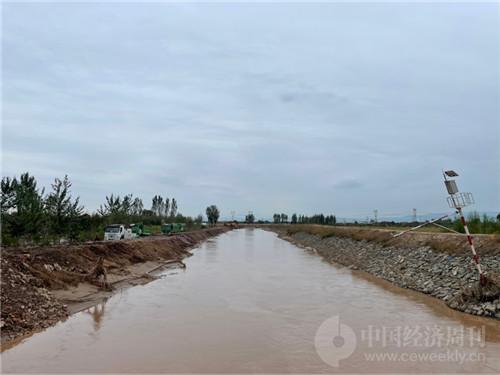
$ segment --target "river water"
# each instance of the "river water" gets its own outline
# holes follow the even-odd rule
[[[187,269],[165,271],[161,278],[148,284],[123,290],[98,306],[74,315],[55,326],[33,336],[2,353],[2,372],[73,373],[133,372],[152,373],[327,373],[341,372],[384,373],[473,372],[500,373],[500,325],[498,321],[470,316],[450,310],[437,301],[426,296],[394,287],[376,278],[327,263],[317,255],[278,238],[276,234],[258,229],[238,229],[213,238],[193,250],[194,255],[186,260]]]

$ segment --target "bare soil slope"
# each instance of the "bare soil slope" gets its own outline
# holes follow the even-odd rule
[[[31,332],[50,326],[78,309],[72,308],[71,303],[81,302],[85,296],[87,302],[92,303],[92,296],[104,292],[111,293],[113,289],[119,289],[128,280],[143,278],[142,282],[154,279],[149,272],[173,261],[180,261],[190,254],[188,250],[200,242],[227,230],[227,228],[216,228],[184,233],[168,237],[164,236],[156,236],[126,241],[95,242],[87,244],[63,246],[3,249],[1,261],[1,318],[0,322],[2,343]],[[94,279],[87,277],[101,260],[107,275],[108,285],[104,286],[103,279]]]

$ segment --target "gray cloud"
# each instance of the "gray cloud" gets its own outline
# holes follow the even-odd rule
[[[498,4],[342,4],[182,4],[8,3],[3,5],[3,92],[2,173],[9,176],[29,170],[47,187],[54,176],[71,175],[75,191],[90,210],[98,207],[106,194],[131,192],[148,200],[157,192],[178,198],[183,213],[199,214],[208,203],[217,203],[224,213],[253,211],[259,216],[269,216],[275,211],[294,210],[301,213],[334,212],[343,215],[374,210],[407,213],[415,206],[421,212],[446,210],[440,168],[453,167],[462,173],[461,188],[475,193],[478,210],[500,210],[500,157]]]
[[[337,189],[354,189],[362,187],[363,185],[362,181],[357,179],[346,179],[341,181],[334,183],[333,187]]]

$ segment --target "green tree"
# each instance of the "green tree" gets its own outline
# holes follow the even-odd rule
[[[177,206],[177,202],[175,198],[172,198],[170,210],[170,217],[175,217],[177,214],[178,207]]]
[[[11,179],[8,177],[3,177],[1,183],[1,205],[0,214],[1,244],[12,244],[16,242],[16,240],[13,236],[12,229],[12,223],[13,219],[12,214],[16,204],[16,195],[15,188],[16,190],[17,181],[15,178]]]
[[[143,200],[138,197],[136,197],[133,201],[131,209],[133,215],[140,216],[143,214],[144,209]]]
[[[72,184],[66,174],[63,180],[56,178],[51,186],[52,186],[52,190],[45,200],[45,206],[49,224],[49,229],[50,233],[60,236],[63,235],[70,235],[70,232],[78,231],[78,227],[77,223],[79,216],[81,216],[83,212],[83,207],[79,205],[79,196],[74,200],[72,199],[70,191]]]
[[[220,213],[216,205],[211,205],[206,208],[206,213],[208,220],[210,224],[215,225],[219,219]]]
[[[245,220],[246,223],[254,223],[255,219],[255,215],[254,217],[253,213],[248,213],[250,214],[246,215]]]
[[[106,196],[106,203],[98,209],[98,213],[102,216],[115,216],[119,214],[121,210],[122,205],[121,203],[121,199],[119,195],[115,196],[112,193],[110,196]]]
[[[15,198],[16,200],[15,188],[17,184],[15,177],[12,179],[8,177],[4,177],[1,181],[1,211],[2,215],[7,213],[15,207]]]
[[[167,197],[165,197],[164,202],[164,210],[163,215],[164,217],[168,217],[170,212],[170,204],[171,206],[170,199]]]
[[[44,190],[38,191],[37,184],[35,177],[26,172],[20,176],[19,182],[15,178],[12,182],[15,193],[13,212],[10,223],[13,237],[27,237],[35,240],[39,240],[43,231],[44,217],[44,203],[43,198]]]
[[[121,204],[119,208],[119,213],[124,216],[127,216],[132,214],[133,210],[133,196],[132,194],[128,194],[123,197]]]
[[[155,195],[152,200],[152,204],[151,209],[153,212],[155,216],[163,216],[163,214],[165,206],[163,200],[163,198],[159,195]]]
[[[297,215],[295,212],[293,215],[292,213],[291,222],[292,224],[296,224],[297,222]]]
[[[194,223],[197,225],[201,225],[203,221],[203,216],[201,215],[199,215],[195,218]]]

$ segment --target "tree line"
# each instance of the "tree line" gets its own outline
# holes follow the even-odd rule
[[[253,213],[251,212],[249,213],[245,216],[245,222],[251,224],[255,222],[255,217]]]
[[[494,218],[474,212],[467,214],[467,223],[471,233],[490,234],[500,234],[500,213]],[[276,213],[272,215],[274,224],[310,224],[333,225],[337,225],[337,220],[335,215],[316,214],[311,216],[293,214],[288,222],[288,215],[283,213]],[[366,226],[393,227],[400,227],[419,224],[419,222],[407,223],[409,222],[381,221],[377,222],[373,221],[369,223],[361,223],[355,220],[354,222],[340,224],[346,226]],[[438,221],[437,223],[448,228],[452,229],[461,233],[466,233],[460,219],[456,218],[454,219],[446,219]]]
[[[167,197],[164,198],[159,195],[155,195],[152,199],[151,209],[144,208],[144,204],[142,199],[138,197],[134,197],[133,194],[128,194],[122,197],[119,195],[112,194],[105,197],[105,203],[97,209],[97,213],[101,216],[117,221],[128,223],[130,219],[144,218],[147,223],[155,225],[167,221],[172,221],[178,219],[182,219],[182,215],[178,214],[177,202],[175,198],[171,199]]]
[[[335,225],[337,222],[335,215],[331,215],[317,214],[311,216],[301,215],[297,215],[295,212],[291,217],[290,224],[314,224],[331,225]],[[288,215],[283,213],[279,214],[278,212],[273,215],[273,222],[277,224],[282,223],[288,223]]]
[[[102,238],[104,227],[111,223],[117,223],[128,224],[141,222],[146,225],[159,225],[166,222],[179,222],[184,223],[188,226],[201,225],[203,219],[201,215],[195,218],[183,215],[178,212],[178,204],[175,198],[169,198],[156,195],[152,198],[151,209],[146,209],[142,199],[129,194],[123,196],[112,194],[105,197],[105,201],[95,213],[90,214],[85,212],[79,197],[73,197],[71,192],[72,184],[67,175],[63,179],[55,178],[48,192],[38,186],[36,179],[28,173],[24,173],[18,178],[3,177],[1,183],[1,239],[3,245],[15,245],[21,242],[36,243],[53,243],[63,238],[70,240],[92,240]]]

